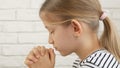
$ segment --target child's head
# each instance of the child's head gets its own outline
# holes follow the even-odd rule
[[[90,38],[94,38],[97,34],[99,26],[99,20],[103,12],[102,11],[100,4],[98,0],[46,0],[44,4],[43,4],[41,9],[40,10],[40,15],[44,23],[44,24],[48,29],[50,33],[49,39],[49,43],[53,44],[62,54],[63,55],[67,55],[75,51],[75,50],[78,46],[79,43],[79,46],[84,47],[83,44],[87,42],[84,41],[86,41]],[[105,48],[116,56],[117,58],[120,57],[118,45],[119,45],[117,40],[116,42],[116,36],[113,30],[112,28],[111,30],[111,24],[108,18],[108,17],[103,20],[104,26],[104,31],[102,36],[100,40],[100,42],[101,46]]]

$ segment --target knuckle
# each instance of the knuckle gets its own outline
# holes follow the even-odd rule
[[[41,47],[38,47],[38,51],[40,52],[41,51]]]
[[[27,60],[31,60],[35,57],[33,55],[29,55],[27,58]]]
[[[31,55],[27,57],[27,59],[32,60],[34,57]]]

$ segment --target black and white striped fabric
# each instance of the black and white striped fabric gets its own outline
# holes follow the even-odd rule
[[[106,50],[98,50],[96,51],[90,55],[90,56],[85,59],[85,60],[81,61],[78,59],[74,61],[76,62],[73,62],[73,68],[120,68],[120,64],[113,55]]]

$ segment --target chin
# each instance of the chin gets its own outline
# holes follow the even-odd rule
[[[63,56],[67,56],[73,53],[61,52],[59,53]]]

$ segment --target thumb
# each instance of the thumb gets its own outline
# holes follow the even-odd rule
[[[53,49],[51,47],[49,50],[49,57],[51,62],[55,64],[55,56],[56,56]]]

